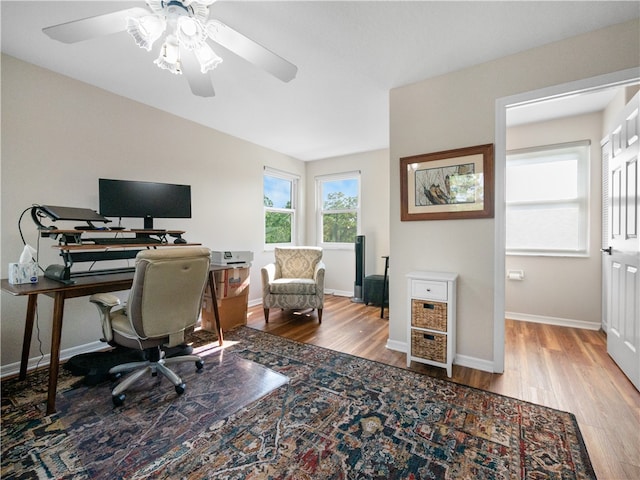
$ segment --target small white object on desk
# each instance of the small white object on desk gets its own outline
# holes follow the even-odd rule
[[[253,252],[249,251],[211,251],[211,263],[216,265],[231,266],[244,266],[251,263],[253,260]]]
[[[9,263],[8,274],[8,280],[10,284],[17,284],[38,283],[38,265],[34,257],[36,254],[36,250],[26,243],[17,263]]]

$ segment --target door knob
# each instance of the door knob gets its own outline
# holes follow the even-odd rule
[[[607,253],[608,255],[612,255],[612,247],[610,246],[607,248],[602,248],[600,249],[602,253]]]

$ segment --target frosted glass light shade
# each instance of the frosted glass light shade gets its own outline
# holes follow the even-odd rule
[[[126,19],[127,25],[127,31],[134,39],[137,45],[145,50],[150,51],[154,43],[162,34],[166,28],[166,22],[162,16],[156,15],[147,15],[142,17],[129,17]]]
[[[208,71],[213,69],[219,64],[223,61],[210,47],[208,44],[204,43],[202,45],[194,50],[195,55],[200,65],[201,69],[201,73],[206,73]]]

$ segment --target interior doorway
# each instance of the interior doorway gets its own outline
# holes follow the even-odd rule
[[[507,141],[507,113],[509,109],[518,109],[524,112],[528,106],[539,114],[551,115],[552,111],[544,112],[544,105],[549,106],[553,104],[554,99],[559,106],[561,100],[577,99],[581,96],[602,92],[608,89],[630,85],[640,81],[640,70],[636,68],[542,89],[496,100],[495,137],[495,204],[504,208],[496,208],[495,221],[494,282],[495,286],[494,297],[494,371],[501,374],[504,370],[505,318],[506,252],[505,241],[506,235],[505,196],[505,165]],[[555,115],[563,115],[558,110]]]

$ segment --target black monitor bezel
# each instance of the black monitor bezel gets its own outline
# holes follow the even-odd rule
[[[191,186],[183,184],[145,181],[104,178],[99,178],[98,182],[99,202],[99,208],[100,214],[106,217],[129,218],[144,218],[144,229],[153,229],[153,219],[158,218],[174,219],[185,218],[192,218]]]

